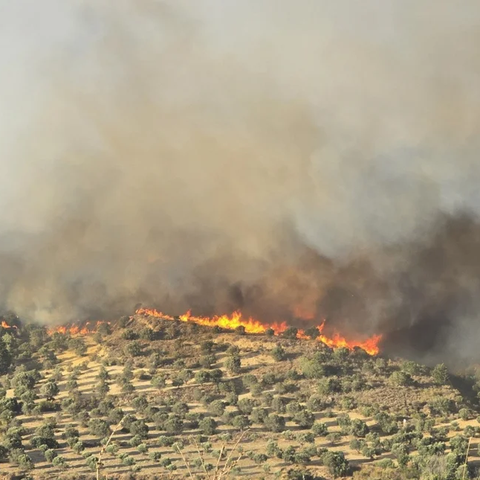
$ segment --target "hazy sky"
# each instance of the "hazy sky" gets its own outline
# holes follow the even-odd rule
[[[236,307],[269,320],[292,316],[300,308],[317,318],[340,311],[337,320],[357,330],[393,329],[420,322],[426,313],[444,307],[445,290],[457,292],[449,301],[450,318],[462,317],[469,327],[476,324],[477,271],[464,270],[465,259],[447,253],[458,248],[458,235],[449,233],[467,214],[473,239],[480,209],[479,110],[478,2],[416,1],[269,1],[231,0],[178,1],[0,0],[0,292],[4,305],[29,318],[54,322],[131,310],[137,302],[155,304],[176,313],[189,307],[205,313],[223,313]],[[417,267],[425,252],[435,249],[435,260],[422,267],[430,281],[428,292]],[[476,241],[469,244],[468,258],[477,257]],[[430,273],[440,260],[444,269]]]

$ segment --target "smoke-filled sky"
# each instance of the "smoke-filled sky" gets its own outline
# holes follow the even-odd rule
[[[200,2],[147,0],[0,0],[0,301],[24,318],[52,323],[131,312],[138,302],[176,314],[190,308],[199,314],[226,313],[238,308],[265,321],[327,318],[329,324],[355,334],[385,332],[387,345],[435,359],[445,354],[456,360],[470,359],[478,349],[472,340],[480,334],[480,58],[478,54],[480,11],[478,2],[466,1],[460,6],[447,0],[368,0],[361,2],[337,0],[204,0]]]

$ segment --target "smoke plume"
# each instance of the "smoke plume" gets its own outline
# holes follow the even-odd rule
[[[266,321],[289,320],[296,323],[327,318],[328,324],[358,335],[384,332],[387,348],[435,359],[469,360],[475,357],[480,312],[480,108],[479,6],[477,2],[417,1],[302,1],[205,0],[201,2],[146,0],[127,1],[87,0],[0,0],[0,207],[0,297],[2,305],[25,318],[52,323],[130,312],[139,301],[176,315],[190,308],[198,314],[226,313],[237,309]]]

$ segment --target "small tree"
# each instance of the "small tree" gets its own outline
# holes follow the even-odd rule
[[[213,415],[219,417],[224,414],[225,409],[225,405],[223,401],[221,400],[214,400],[208,407],[209,412]]]
[[[91,419],[88,424],[88,427],[91,434],[95,436],[103,438],[108,436],[110,432],[110,428],[107,422],[103,420],[99,419]]]
[[[68,466],[68,465],[64,457],[60,456],[57,456],[53,459],[52,464],[52,465],[58,468],[62,469],[66,469]]]
[[[236,415],[233,420],[232,425],[236,428],[243,430],[249,427],[250,426],[250,422],[247,416],[243,415]]]
[[[48,462],[52,462],[55,457],[57,457],[57,453],[52,449],[47,449],[44,453],[45,458]]]
[[[363,421],[359,419],[353,419],[351,423],[350,430],[351,434],[356,437],[364,437],[369,433],[369,429],[366,423]]]
[[[214,419],[210,417],[206,417],[199,422],[199,428],[202,433],[203,434],[209,436],[213,435],[215,433],[217,426],[217,424]]]
[[[240,400],[239,400],[237,404],[238,409],[244,414],[251,414],[251,413],[253,409],[256,405],[255,401],[249,398],[244,398]]]
[[[182,432],[183,428],[183,422],[180,417],[176,415],[172,415],[166,420],[164,424],[164,428],[168,433],[177,434]]]
[[[300,428],[311,428],[314,424],[315,420],[315,416],[310,412],[306,410],[303,410],[295,414],[293,418],[294,422],[298,424]]]
[[[329,451],[322,455],[322,460],[325,466],[327,466],[331,475],[335,478],[342,477],[348,475],[350,469],[348,461],[347,461],[343,452],[331,452]]]
[[[59,388],[56,382],[52,380],[44,384],[41,388],[41,394],[48,400],[53,400],[55,396],[59,393]]]
[[[285,418],[282,416],[275,414],[272,413],[267,416],[264,421],[265,426],[269,431],[274,432],[282,432],[285,428]]]
[[[318,423],[314,423],[312,427],[312,432],[317,436],[326,436],[328,433],[328,428],[326,424],[324,423],[316,422]]]
[[[149,429],[147,424],[146,424],[144,420],[137,420],[133,422],[132,422],[129,427],[130,433],[135,436],[138,436],[142,438],[147,438]]]

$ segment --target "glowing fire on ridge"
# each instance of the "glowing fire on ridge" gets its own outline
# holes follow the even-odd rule
[[[50,336],[54,333],[68,334],[73,335],[83,335],[92,334],[97,332],[99,326],[104,323],[110,324],[110,322],[99,321],[92,323],[88,321],[83,326],[79,326],[74,324],[69,326],[59,326],[50,328],[46,331]]]
[[[239,327],[243,327],[247,333],[261,334],[270,329],[277,335],[283,333],[288,327],[287,322],[268,324],[264,324],[257,320],[250,318],[243,318],[242,314],[238,311],[234,312],[230,315],[207,317],[195,316],[189,311],[178,317],[173,317],[153,309],[140,308],[135,313],[139,315],[143,315],[161,318],[165,320],[173,320],[177,319],[184,322],[192,322],[201,325],[211,327],[217,326],[226,329],[234,330]],[[316,327],[320,333],[316,340],[321,342],[332,348],[339,348],[344,347],[351,350],[357,347],[361,348],[370,355],[375,355],[379,353],[379,345],[382,335],[375,335],[363,341],[348,340],[338,333],[334,333],[332,337],[327,336],[322,333],[326,323],[324,322]],[[110,325],[110,322],[98,321],[93,323],[87,322],[82,326],[76,325],[51,327],[46,331],[50,335],[55,333],[75,335],[86,335],[96,333],[100,325],[105,323]],[[297,337],[303,339],[310,339],[303,329],[298,329]],[[5,329],[18,328],[15,326],[10,326],[5,321],[1,321],[0,326]]]
[[[216,326],[227,329],[235,329],[239,327],[244,327],[246,333],[265,333],[268,329],[272,329],[277,335],[285,331],[288,327],[286,323],[263,324],[259,321],[251,318],[243,318],[241,312],[237,311],[229,315],[206,317],[193,316],[189,310],[188,312],[178,317],[179,320],[185,322],[192,322],[201,325],[213,327]],[[322,342],[330,347],[335,348],[345,347],[351,350],[356,347],[360,347],[371,355],[375,355],[379,353],[379,343],[382,337],[381,335],[375,335],[365,340],[361,341],[348,340],[336,332],[332,337],[328,337],[322,333],[326,322],[321,323],[323,324],[317,326],[320,333],[316,340]],[[145,315],[170,320],[174,320],[175,318],[154,309],[139,308],[135,313],[139,315]],[[305,334],[304,330],[299,329],[297,336],[304,339],[310,338]]]

